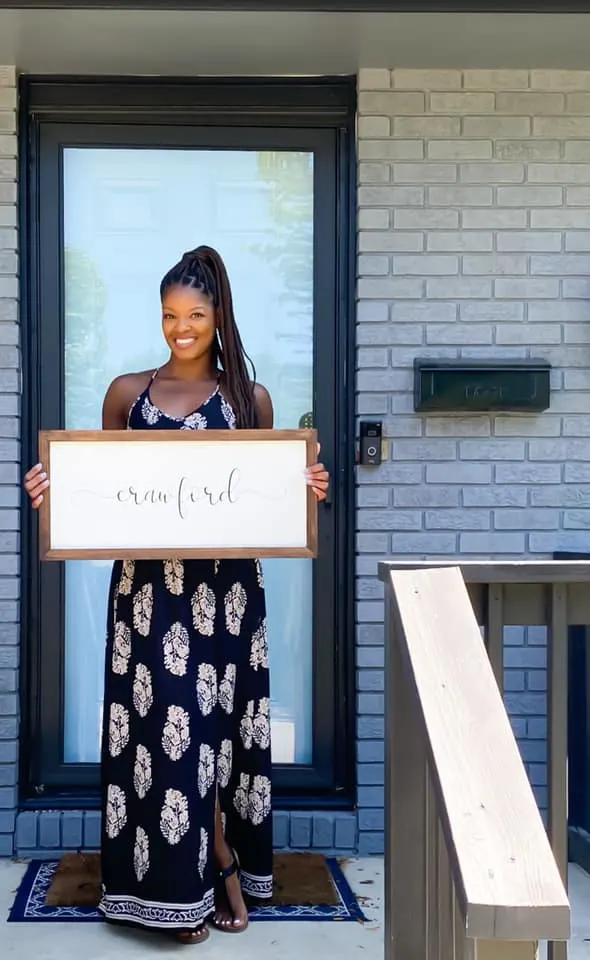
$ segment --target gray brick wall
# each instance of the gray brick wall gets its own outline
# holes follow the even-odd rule
[[[379,469],[358,468],[357,599],[360,850],[380,849],[382,733],[382,593],[375,576],[377,560],[386,557],[497,557],[550,556],[554,550],[590,550],[590,418],[588,414],[590,363],[590,72],[546,71],[368,70],[359,73],[357,413],[384,419],[388,459]],[[421,417],[413,413],[413,359],[417,357],[544,357],[553,364],[551,410],[540,416]],[[546,804],[546,707],[545,638],[543,631],[511,629],[506,632],[506,701],[541,808]]]
[[[16,89],[14,68],[0,66],[0,856],[13,853],[13,833],[16,813],[17,791],[18,714],[17,687],[19,620],[19,544],[20,362],[17,300],[18,268],[17,264],[16,197]]]

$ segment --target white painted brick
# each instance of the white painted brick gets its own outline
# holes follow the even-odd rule
[[[401,206],[422,206],[424,202],[424,188],[419,186],[394,186],[388,187],[382,186],[370,187],[359,188],[358,194],[359,204],[371,206],[389,206],[393,208]]]
[[[368,116],[366,117],[359,117],[357,121],[358,127],[358,134],[361,139],[365,138],[380,137],[389,138],[391,130],[391,122],[389,117],[385,116]]]
[[[488,322],[498,324],[517,322],[524,319],[524,304],[492,302],[485,303],[477,302],[467,302],[459,304],[459,315],[462,322]]]
[[[433,206],[446,206],[463,207],[470,206],[479,207],[492,204],[493,196],[492,188],[488,186],[441,186],[439,187],[429,187],[427,193],[428,203]]]
[[[525,507],[527,500],[527,492],[525,487],[495,485],[465,487],[462,492],[462,500],[465,507],[487,507],[492,508],[513,506]]]
[[[482,160],[491,159],[493,150],[492,141],[480,140],[432,140],[427,145],[427,155],[429,159],[438,160]]]
[[[393,273],[397,275],[417,275],[422,276],[455,275],[459,270],[459,262],[456,256],[442,256],[422,254],[417,256],[403,255],[398,255],[393,258]]]
[[[394,225],[397,229],[406,230],[415,230],[456,229],[459,225],[459,214],[457,210],[429,209],[394,209]]]
[[[517,187],[498,187],[497,201],[500,206],[539,207],[560,206],[563,202],[563,192],[561,187],[550,186],[546,187],[525,186]]]
[[[466,554],[476,554],[487,558],[490,554],[495,555],[525,554],[526,550],[526,541],[524,533],[498,533],[494,532],[486,533],[460,533],[459,546],[460,552]]]
[[[422,280],[401,278],[381,279],[374,279],[364,278],[359,280],[358,287],[358,298],[393,299],[397,298],[408,299],[421,298],[423,287]]]
[[[393,132],[395,137],[439,138],[459,137],[461,130],[461,120],[457,117],[435,117],[429,116],[407,117],[393,116]],[[476,132],[472,136],[480,136]]]
[[[395,324],[404,323],[449,323],[455,320],[457,316],[457,306],[452,303],[430,303],[426,301],[417,301],[412,303],[398,303],[392,304],[391,317]]]
[[[402,558],[409,554],[418,554],[430,559],[437,556],[449,555],[455,555],[457,551],[457,536],[452,533],[401,533],[393,534],[391,540],[391,548],[393,559],[397,556]]]
[[[498,327],[496,333],[496,343],[505,345],[520,344],[540,345],[551,344],[558,344],[562,342],[562,327],[557,324],[540,324],[522,323],[517,325],[507,324]]]
[[[473,416],[463,417],[459,416],[451,418],[440,416],[428,418],[426,422],[426,436],[433,437],[489,437],[491,432],[490,416]]]
[[[463,121],[463,134],[467,137],[480,137],[496,139],[509,138],[519,138],[529,136],[531,131],[531,120],[527,117],[510,117],[491,116],[487,117],[465,117]]]
[[[489,484],[492,479],[492,468],[491,464],[464,462],[454,463],[426,463],[426,479],[428,483],[439,484],[459,484],[463,485],[472,484]]]
[[[0,111],[0,132],[5,133],[14,133],[16,130],[16,113],[13,111]]]
[[[17,139],[15,135],[0,135],[0,155],[6,157],[13,158],[17,156]]]
[[[0,156],[0,180],[16,180],[17,176],[17,162],[15,157],[4,157]]]
[[[359,90],[373,90],[388,89],[391,85],[391,71],[387,69],[381,69],[361,68],[358,74],[358,84]]]
[[[562,234],[555,232],[536,232],[530,231],[519,231],[499,232],[496,236],[496,243],[498,251],[505,252],[559,252],[562,247]]]
[[[530,269],[532,274],[559,275],[587,275],[590,271],[590,257],[578,254],[565,254],[563,255],[540,255],[532,256],[530,260]]]
[[[559,281],[552,279],[534,279],[530,278],[518,279],[501,278],[494,281],[494,295],[499,298],[523,300],[530,299],[546,299],[559,296]]]
[[[365,255],[359,256],[358,262],[358,276],[387,276],[390,271],[390,259],[386,256]]]
[[[393,165],[393,180],[398,183],[429,183],[433,182],[452,183],[456,182],[457,178],[457,166],[453,164],[435,163],[397,163]]]
[[[507,161],[518,160],[526,161],[539,160],[555,161],[560,159],[561,153],[561,143],[557,140],[499,140],[495,142],[494,147],[495,155],[498,159]],[[576,157],[568,158],[566,153],[566,159],[576,159]]]
[[[493,329],[490,325],[478,324],[474,326],[456,323],[452,324],[444,324],[436,323],[426,327],[426,342],[431,345],[440,344],[444,345],[455,344],[459,346],[468,343],[486,345],[491,344],[493,339]]]
[[[494,419],[494,433],[499,436],[559,436],[561,431],[561,421],[559,417],[552,417],[545,415],[536,417],[512,415],[504,417],[499,416]]]
[[[429,508],[444,507],[454,507],[459,506],[461,486],[452,487],[432,485],[428,486],[411,486],[394,488],[393,492],[394,504],[400,507]]]
[[[447,93],[430,93],[430,109],[431,113],[454,116],[466,114],[475,115],[493,113],[495,106],[495,98],[493,93],[459,92],[461,93],[451,92]]]
[[[391,169],[389,165],[384,163],[380,164],[376,163],[360,163],[358,170],[359,183],[386,183],[390,182],[391,176]]]
[[[562,296],[568,298],[590,299],[590,281],[587,279],[564,279],[561,284],[562,290]]]
[[[467,530],[474,531],[489,530],[491,526],[491,516],[490,511],[478,510],[467,510],[463,509],[455,510],[442,509],[435,511],[425,511],[424,523],[426,530]]]
[[[529,85],[529,74],[527,70],[466,70],[464,74],[464,89],[497,91],[498,90],[526,90]]]
[[[531,88],[539,90],[557,91],[590,90],[590,72],[585,71],[565,70],[537,70],[531,70],[530,82]]]
[[[423,93],[393,92],[361,92],[358,99],[358,108],[361,115],[388,115],[391,117],[412,116],[425,112],[425,97]]]
[[[528,260],[526,256],[505,255],[501,254],[482,255],[464,255],[462,263],[462,267],[464,275],[485,276],[527,274]]]
[[[528,178],[531,183],[558,183],[562,184],[575,183],[585,184],[590,183],[590,166],[587,164],[569,164],[531,163],[528,167]]]
[[[386,302],[369,301],[365,300],[357,303],[357,323],[382,323],[387,321],[389,316],[389,304]]]
[[[514,92],[499,92],[496,97],[496,110],[498,114],[538,117],[545,115],[553,117],[565,111],[565,97],[560,93]]]
[[[569,206],[583,206],[585,207],[590,205],[590,187],[580,186],[582,187],[566,187],[566,204]]]
[[[559,210],[547,210],[535,209],[530,211],[531,227],[534,229],[565,229],[588,228],[590,216],[589,211],[566,208]]]
[[[577,92],[573,93],[569,93],[566,98],[566,112],[569,114],[580,114],[587,117],[590,116],[590,93],[582,92],[583,93]]]
[[[360,140],[358,154],[360,160],[421,160],[424,155],[424,146],[422,140],[400,140],[387,139],[383,140]]]
[[[424,238],[423,233],[402,233],[398,231],[391,231],[383,232],[373,231],[368,233],[363,231],[359,235],[359,250],[363,252],[419,252],[423,250]]]
[[[438,279],[428,280],[426,284],[426,290],[428,298],[439,299],[489,299],[492,294],[492,284],[489,279],[459,277],[451,279]]]
[[[467,183],[522,183],[525,178],[525,169],[523,164],[496,162],[492,163],[483,163],[461,164],[459,170],[460,181]]]
[[[358,217],[357,222],[360,230],[388,230],[390,223],[390,213],[389,209],[383,209],[361,208],[358,212]]]
[[[462,226],[467,229],[481,229],[492,230],[496,229],[525,228],[527,224],[527,210],[505,210],[493,208],[487,209],[466,209],[462,211]]]
[[[461,70],[431,70],[409,69],[395,69],[392,76],[394,89],[416,90],[420,91],[427,90],[461,90],[462,80]]]
[[[485,252],[493,250],[493,234],[489,231],[464,231],[451,232],[431,232],[426,236],[427,250],[435,252],[452,251]],[[556,234],[561,239],[562,235]]]
[[[590,138],[590,118],[576,116],[578,117],[562,117],[558,118],[552,117],[539,117],[533,119],[533,135],[541,137],[550,137],[562,140],[585,139]]]

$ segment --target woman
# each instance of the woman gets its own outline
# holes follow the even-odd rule
[[[172,560],[115,562],[109,596],[102,751],[102,912],[106,920],[172,931],[181,943],[202,943],[210,934],[204,922],[212,916],[214,927],[231,933],[245,931],[249,918],[242,893],[264,899],[272,895],[271,771],[268,660],[264,590],[260,563],[253,560]],[[162,326],[171,357],[160,370],[119,376],[108,389],[103,406],[103,429],[174,430],[256,428],[271,429],[274,409],[266,389],[248,378],[245,353],[235,320],[228,276],[218,252],[203,246],[185,255],[161,280]],[[39,508],[49,482],[40,463],[24,477],[33,508]],[[319,500],[325,499],[329,476],[320,463],[308,470],[307,480]]]

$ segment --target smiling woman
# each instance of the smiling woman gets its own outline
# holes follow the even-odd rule
[[[110,586],[102,743],[102,911],[106,920],[174,931],[181,942],[201,942],[208,937],[207,920],[226,932],[241,932],[249,924],[243,893],[262,899],[272,896],[272,842],[269,661],[263,573],[258,560],[172,560],[127,560],[115,563]],[[199,430],[272,429],[273,407],[267,391],[249,380],[242,342],[236,325],[228,276],[218,252],[201,246],[185,256],[163,278],[160,289],[163,331],[171,356],[161,369],[117,377],[106,392],[103,408],[103,430]],[[49,483],[40,464],[24,480],[34,507],[42,502]],[[307,482],[319,499],[325,499],[329,476],[321,463],[308,468]],[[156,490],[139,495],[133,490],[134,502],[162,500]]]

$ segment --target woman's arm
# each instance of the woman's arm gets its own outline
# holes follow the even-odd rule
[[[104,398],[102,412],[102,430],[122,430],[127,428],[129,410],[136,399],[142,392],[149,381],[150,375],[147,371],[140,374],[126,374],[118,377],[111,383]]]
[[[258,418],[258,425],[259,429],[272,429],[274,422],[274,412],[271,398],[266,388],[257,383],[254,386],[254,397]]]

